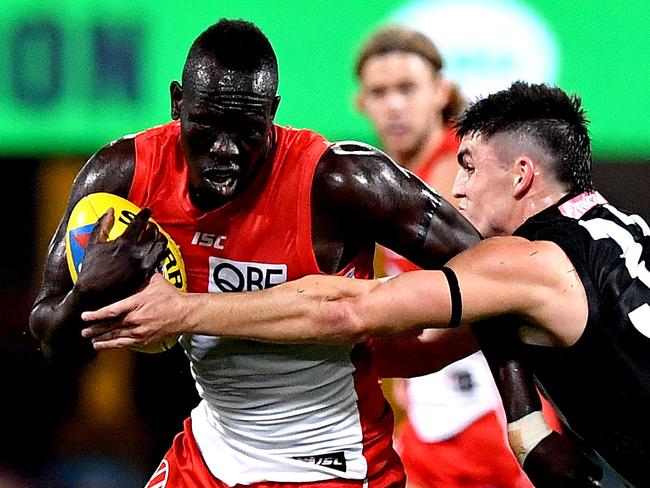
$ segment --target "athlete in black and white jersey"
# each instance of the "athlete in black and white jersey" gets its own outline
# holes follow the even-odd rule
[[[487,239],[452,259],[442,271],[414,271],[383,282],[319,276],[307,277],[257,294],[220,296],[184,296],[156,276],[143,292],[94,313],[84,314],[87,320],[119,318],[107,327],[116,329],[96,338],[95,348],[126,346],[160,340],[168,334],[188,331],[275,341],[357,341],[369,337],[416,331],[430,326],[446,327],[512,314],[520,320],[514,329],[505,320],[487,321],[477,332],[501,386],[509,424],[509,442],[536,487],[600,487],[601,470],[586,458],[579,446],[594,448],[630,486],[650,487],[650,274],[646,263],[650,260],[650,228],[641,218],[619,211],[594,190],[591,175],[592,157],[585,116],[579,99],[553,87],[519,83],[477,102],[464,113],[457,130],[462,139],[458,155],[460,167],[453,191],[460,200],[460,210]],[[582,442],[576,443],[548,429],[539,410],[539,400],[531,384],[532,373]],[[88,336],[106,331],[107,323],[84,332]]]
[[[549,241],[558,246],[569,258],[584,290],[588,313],[583,332],[570,347],[548,347],[526,344],[522,346],[522,352],[548,394],[561,409],[569,424],[585,441],[638,486],[647,486],[650,481],[647,468],[650,457],[650,373],[650,275],[646,264],[650,259],[650,228],[639,216],[626,214],[612,206],[597,191],[566,198],[531,218],[513,234],[534,241]],[[558,300],[557,306],[564,307],[564,300]]]

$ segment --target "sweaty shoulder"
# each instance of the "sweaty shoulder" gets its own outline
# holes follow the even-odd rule
[[[314,178],[316,192],[331,202],[378,205],[395,191],[401,181],[411,179],[416,180],[415,176],[405,171],[392,161],[386,154],[370,145],[354,141],[346,141],[333,144],[322,156],[317,166]]]
[[[339,171],[346,173],[354,170],[359,171],[365,170],[374,173],[377,169],[377,164],[381,165],[386,164],[397,167],[397,165],[384,153],[378,149],[370,145],[356,141],[342,141],[333,143],[323,155],[321,159],[320,166],[324,169]]]
[[[72,190],[71,200],[77,200],[87,194],[97,192],[106,192],[115,194],[127,198],[133,178],[135,163],[135,142],[131,135],[112,142],[103,147],[88,160],[75,179]]]
[[[412,173],[400,167],[388,156],[374,147],[358,142],[341,142],[330,147],[322,156],[316,168],[312,190],[312,222],[317,226],[322,225],[326,217],[336,225],[336,230],[344,229],[343,237],[349,240],[359,239],[361,235],[368,241],[379,243],[403,256],[421,267],[428,268],[439,266],[451,257],[478,240],[478,233],[461,214],[437,192]]]

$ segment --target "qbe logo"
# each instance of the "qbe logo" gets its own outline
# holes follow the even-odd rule
[[[269,288],[287,281],[287,266],[284,264],[271,264],[237,261],[214,257],[209,257],[209,264],[210,268],[208,290],[210,292],[236,292],[260,290]]]

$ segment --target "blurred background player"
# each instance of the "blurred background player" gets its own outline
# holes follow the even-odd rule
[[[527,487],[531,485],[519,467],[507,443],[501,402],[489,369],[480,351],[447,367],[438,373],[406,380],[396,379],[386,383],[396,409],[405,411],[406,416],[398,429],[396,445],[405,466],[410,487]],[[466,101],[455,84],[442,75],[443,61],[439,51],[429,38],[419,32],[400,26],[389,26],[374,33],[362,47],[356,65],[356,73],[360,86],[356,105],[370,120],[384,149],[396,162],[414,173],[454,204],[451,191],[458,167],[456,155],[458,144],[451,124],[466,106]],[[376,270],[387,276],[419,268],[393,251],[379,247]]]

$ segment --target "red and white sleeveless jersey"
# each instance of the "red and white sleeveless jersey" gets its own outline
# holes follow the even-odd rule
[[[192,430],[204,459],[214,476],[230,485],[261,481],[306,482],[338,478],[364,480],[397,463],[391,444],[393,417],[382,395],[365,346],[331,345],[282,345],[187,334],[180,340],[192,365],[192,370],[202,401],[192,413]],[[331,143],[312,131],[275,126],[276,153],[242,194],[215,211],[203,212],[191,205],[188,186],[188,166],[179,143],[180,123],[173,122],[136,135],[136,167],[129,200],[142,207],[150,207],[154,218],[172,237],[180,247],[187,273],[188,292],[223,292],[259,290],[309,274],[320,273],[312,246],[310,193],[315,166]],[[372,255],[360,253],[340,274],[366,279],[372,272]]]

